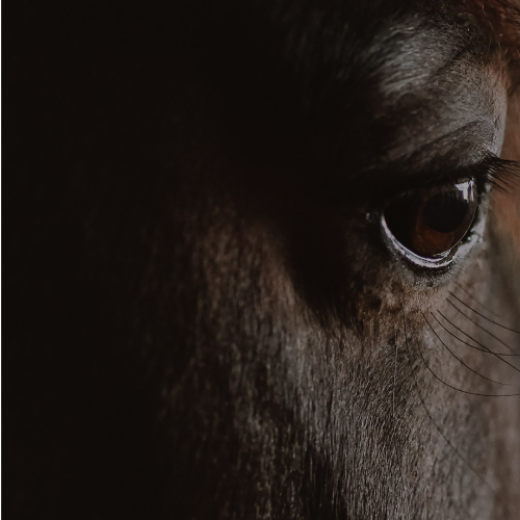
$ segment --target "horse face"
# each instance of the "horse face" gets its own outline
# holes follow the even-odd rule
[[[518,509],[518,366],[519,293],[509,287],[517,251],[510,239],[517,211],[514,164],[499,158],[503,145],[508,159],[515,159],[514,68],[488,21],[468,5],[369,2],[362,6],[332,2],[235,2],[178,4],[176,12],[129,13],[133,22],[114,29],[109,16],[99,50],[78,60],[69,89],[54,105],[70,116],[70,127],[59,128],[60,142],[55,183],[37,181],[30,211],[61,231],[72,221],[70,232],[45,235],[51,250],[49,263],[24,265],[20,272],[45,281],[27,291],[36,327],[23,335],[16,363],[31,374],[30,388],[42,387],[51,418],[16,442],[31,455],[21,465],[20,487],[37,498],[38,510],[75,511],[74,517],[98,514],[166,518],[512,518]],[[23,407],[43,410],[40,400],[16,387]],[[13,510],[23,516],[35,511],[25,498],[15,498]],[[22,259],[40,238],[33,230],[30,243],[16,246]],[[50,467],[50,484],[35,492],[39,478]],[[51,189],[67,178],[66,197]],[[51,85],[60,85],[61,75],[51,68]],[[50,116],[46,113],[36,119],[44,127]],[[81,50],[89,30],[78,34]],[[45,356],[36,347],[49,344]],[[38,437],[50,440],[39,449]]]

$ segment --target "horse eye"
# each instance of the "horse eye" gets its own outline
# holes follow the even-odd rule
[[[447,257],[467,234],[474,220],[478,204],[477,189],[474,180],[464,182],[438,188],[423,189],[400,197],[387,206],[384,212],[384,220],[385,226],[396,241],[407,250],[424,259],[439,260]]]

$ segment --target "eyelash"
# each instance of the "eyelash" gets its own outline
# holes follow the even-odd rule
[[[438,188],[445,186],[451,183],[459,183],[469,179],[474,178],[477,183],[479,194],[483,194],[493,189],[509,190],[514,185],[520,183],[520,162],[502,159],[491,153],[486,153],[482,160],[470,167],[459,169],[455,169],[451,174],[439,176],[431,182],[423,183],[410,183],[398,192],[394,192],[382,202],[385,206],[394,198],[399,195],[419,189]],[[416,176],[420,179],[421,175]]]
[[[508,191],[516,185],[520,185],[520,162],[516,161],[502,159],[490,154],[487,163],[487,172],[479,178],[485,189],[495,189],[504,191]]]

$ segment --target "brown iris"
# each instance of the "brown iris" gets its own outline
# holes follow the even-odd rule
[[[477,207],[477,196],[474,180],[468,181],[438,188],[423,189],[399,198],[389,205],[386,209],[384,215],[387,226],[396,239],[409,250],[422,257],[431,258],[445,256],[464,238],[472,224]]]

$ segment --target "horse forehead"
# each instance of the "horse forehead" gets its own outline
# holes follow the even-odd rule
[[[374,46],[373,52],[379,53],[381,64],[375,75],[375,117],[383,120],[395,129],[391,147],[391,159],[406,155],[427,144],[455,134],[462,128],[467,130],[458,137],[467,138],[469,147],[499,153],[503,138],[507,101],[506,85],[499,60],[482,50],[476,29],[466,35],[464,26],[448,27],[438,24],[421,25],[404,21],[382,32]]]
[[[435,7],[407,6],[400,14],[369,24],[361,31],[355,28],[349,12],[343,11],[341,21],[328,22],[325,16],[308,18],[302,22],[298,38],[293,31],[288,33],[283,62],[291,70],[298,70],[303,109],[317,115],[317,121],[337,121],[335,128],[342,128],[351,134],[354,126],[357,135],[353,137],[367,143],[371,135],[384,136],[384,145],[378,149],[390,150],[394,159],[465,127],[469,129],[466,133],[474,148],[498,153],[503,139],[507,96],[502,64],[476,20],[453,6],[449,12],[443,12],[439,4],[437,12]]]

